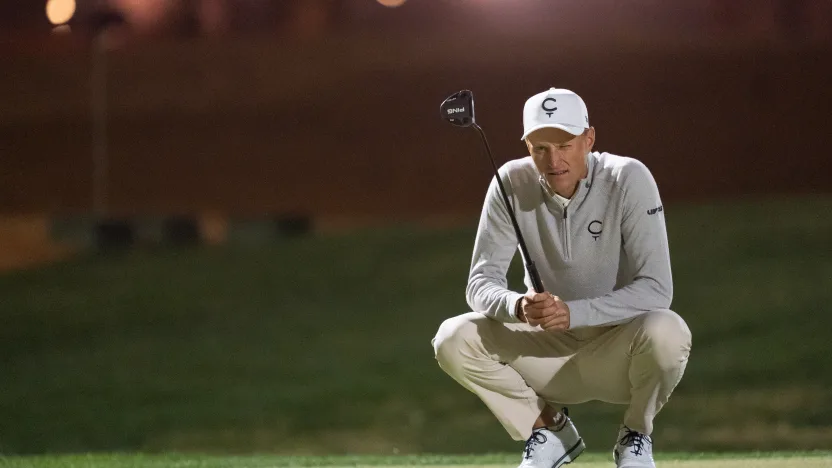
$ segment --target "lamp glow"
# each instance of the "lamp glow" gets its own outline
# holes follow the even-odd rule
[[[392,8],[398,7],[404,4],[406,0],[377,0],[381,5]]]
[[[46,4],[46,14],[49,21],[54,25],[59,25],[67,23],[74,15],[76,8],[76,4],[75,0],[48,0]]]

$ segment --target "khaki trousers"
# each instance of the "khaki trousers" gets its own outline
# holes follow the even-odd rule
[[[661,310],[642,314],[626,324],[603,327],[592,327],[562,332],[548,332],[524,323],[501,323],[476,312],[467,313],[444,321],[432,342],[438,362],[443,370],[482,400],[515,440],[525,440],[531,435],[533,424],[547,404],[575,404],[593,400],[629,405],[625,413],[623,423],[632,429],[649,435],[653,429],[653,419],[666,402],[683,375],[691,347],[691,333],[683,319],[673,311]]]

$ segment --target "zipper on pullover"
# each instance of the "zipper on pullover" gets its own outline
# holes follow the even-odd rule
[[[564,250],[564,256],[567,261],[571,260],[571,240],[569,224],[568,211],[568,207],[564,207],[563,213],[562,234],[562,242]]]

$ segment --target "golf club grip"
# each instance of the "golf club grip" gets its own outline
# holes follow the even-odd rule
[[[529,261],[525,266],[530,278],[532,285],[536,293],[541,293],[545,291],[538,271],[533,261]]]

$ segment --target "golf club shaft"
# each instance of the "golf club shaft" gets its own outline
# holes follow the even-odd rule
[[[541,293],[545,291],[537,269],[529,254],[510,202],[502,182],[488,142],[484,132],[478,124],[473,123],[473,126],[479,133],[494,171],[494,175],[517,237],[518,242],[526,269],[528,273],[534,289],[537,293]]]

